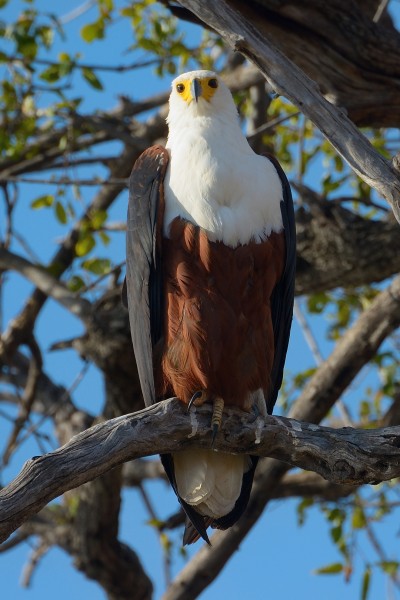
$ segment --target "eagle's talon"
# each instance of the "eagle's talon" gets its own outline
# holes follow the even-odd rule
[[[203,390],[197,390],[192,396],[188,404],[186,413],[187,412],[188,414],[190,410],[193,405],[196,401],[197,400],[201,398],[202,400],[201,402],[196,404],[196,405],[200,405],[204,403],[205,401],[205,391]]]
[[[261,413],[257,405],[258,404],[253,404],[251,411],[251,417],[249,420],[250,423],[254,423],[258,418],[261,414]]]

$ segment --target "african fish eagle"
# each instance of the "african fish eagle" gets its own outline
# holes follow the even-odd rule
[[[288,182],[276,158],[254,154],[242,132],[231,93],[220,77],[212,71],[198,70],[182,74],[173,81],[167,120],[169,131],[166,147],[152,146],[136,160],[131,176],[127,232],[126,300],[128,304],[131,332],[141,386],[146,406],[175,395],[184,405],[214,403],[214,436],[218,429],[224,405],[263,415],[272,411],[281,383],[293,311],[295,257],[295,229],[292,198]],[[160,456],[169,480],[187,516],[183,543],[191,543],[201,537],[209,543],[207,526],[226,530],[236,522],[247,506],[258,457],[217,452],[210,447]]]

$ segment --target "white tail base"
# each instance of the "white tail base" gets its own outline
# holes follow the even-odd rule
[[[214,518],[219,518],[228,514],[233,509],[241,490],[243,475],[250,468],[250,458],[246,455],[235,455],[218,452],[211,450],[195,449],[173,454],[175,477],[178,490],[180,497],[190,505],[194,506],[200,514]]]

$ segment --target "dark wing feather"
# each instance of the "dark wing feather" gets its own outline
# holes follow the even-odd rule
[[[290,186],[285,174],[276,158],[270,155],[265,156],[273,163],[281,180],[283,192],[283,201],[281,201],[281,210],[286,246],[286,257],[283,275],[273,292],[271,300],[271,308],[275,345],[274,361],[271,376],[271,392],[267,401],[267,413],[271,414],[277,398],[278,393],[282,383],[283,371],[288,345],[293,315],[296,259],[296,233],[293,203]]]
[[[153,146],[144,152],[136,161],[130,178],[126,246],[126,281],[124,285],[123,294],[127,301],[133,346],[143,395],[146,407],[156,402],[153,370],[152,347],[162,335],[162,273],[160,261],[160,239],[163,216],[163,181],[168,163],[168,152],[161,146]]]
[[[135,163],[130,179],[126,248],[126,277],[122,292],[122,301],[128,306],[132,341],[143,395],[146,407],[156,402],[154,381],[152,349],[162,335],[163,316],[162,289],[161,240],[164,209],[163,182],[169,159],[167,151],[162,146],[153,146],[144,152]],[[193,524],[195,537],[200,535],[209,544],[204,518],[200,515],[180,497],[176,486],[172,456],[168,454],[160,457],[171,484],[188,518]]]

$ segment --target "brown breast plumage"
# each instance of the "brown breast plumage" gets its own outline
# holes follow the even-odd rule
[[[155,366],[160,395],[167,396],[175,395],[187,404],[196,391],[205,390],[208,397],[222,397],[226,405],[248,409],[248,394],[260,388],[268,398],[270,376],[274,355],[274,337],[271,318],[270,299],[273,290],[282,273],[285,259],[284,233],[273,233],[262,243],[251,242],[232,249],[221,242],[210,242],[205,232],[198,227],[178,217],[171,225],[170,237],[162,240],[162,257],[164,288],[164,336],[161,362]]]

